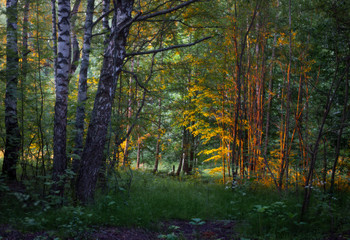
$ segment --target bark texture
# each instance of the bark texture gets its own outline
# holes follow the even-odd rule
[[[70,73],[71,75],[75,73],[75,72],[78,67],[78,63],[80,59],[80,49],[79,44],[76,33],[75,28],[75,23],[77,18],[76,16],[78,12],[80,4],[81,4],[81,0],[76,0],[73,6],[73,8],[70,15],[70,24],[71,32],[70,30],[71,38],[72,58],[70,69]]]
[[[6,55],[7,56],[6,63],[6,85],[5,108],[5,116],[6,138],[4,159],[2,173],[10,180],[16,181],[16,166],[19,156],[20,140],[20,136],[17,113],[17,91],[18,77],[19,63],[17,43],[17,0],[7,0],[6,8],[7,18],[7,32]]]
[[[58,47],[57,64],[56,87],[56,100],[55,105],[54,128],[54,150],[53,173],[53,179],[56,183],[53,187],[53,191],[59,191],[60,194],[63,194],[63,183],[58,184],[60,178],[64,173],[67,167],[66,144],[67,109],[68,101],[68,87],[69,81],[70,59],[70,0],[58,0]]]
[[[56,0],[51,0],[52,21],[52,31],[53,47],[54,61],[53,66],[54,70],[55,82],[55,87],[56,85],[57,67],[57,46],[57,28],[56,23],[57,25],[56,8]]]
[[[88,130],[85,146],[82,154],[81,165],[77,180],[77,199],[83,203],[87,203],[93,201],[98,174],[102,160],[106,141],[106,137],[111,115],[112,105],[115,88],[115,83],[120,73],[126,54],[125,46],[129,31],[128,26],[123,25],[131,19],[131,13],[133,9],[133,0],[119,0],[114,2],[114,15],[112,25],[112,31],[104,55],[103,65],[101,70],[100,79],[91,118],[90,124]]]
[[[84,129],[85,111],[85,104],[87,97],[87,78],[89,65],[89,61],[91,46],[92,31],[94,4],[94,0],[88,0],[87,11],[86,10],[85,30],[84,35],[83,52],[82,59],[79,76],[78,102],[77,108],[76,119],[75,128],[76,126],[75,147],[75,154],[76,156],[73,161],[73,171],[76,172],[78,171],[80,159],[82,154],[83,146]]]

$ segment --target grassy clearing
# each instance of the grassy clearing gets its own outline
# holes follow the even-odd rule
[[[130,189],[128,184],[130,176],[127,172],[120,175],[118,179],[118,185],[109,186],[112,191],[98,192],[95,205],[85,206],[75,206],[68,201],[65,206],[58,208],[52,206],[51,202],[55,202],[55,199],[45,199],[35,198],[29,194],[5,194],[6,188],[2,187],[2,199],[0,203],[1,213],[0,222],[10,224],[24,231],[48,231],[63,238],[77,236],[98,226],[137,226],[157,230],[158,222],[174,219],[190,220],[196,218],[205,220],[228,219],[238,221],[237,230],[242,237],[250,239],[322,239],[323,235],[332,231],[342,231],[350,229],[350,217],[346,213],[350,212],[350,197],[348,193],[339,193],[334,199],[323,201],[328,197],[316,189],[313,194],[312,205],[306,220],[300,221],[299,213],[302,193],[286,193],[282,196],[272,189],[260,186],[249,184],[233,189],[223,185],[216,184],[210,181],[192,177],[177,179],[165,176],[155,176],[151,173],[134,171]]]

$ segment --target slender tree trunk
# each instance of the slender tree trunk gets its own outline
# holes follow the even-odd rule
[[[118,92],[118,107],[116,111],[118,121],[117,124],[115,131],[114,129],[115,134],[114,138],[113,155],[114,158],[112,166],[115,166],[115,164],[117,168],[119,168],[121,157],[120,158],[120,153],[122,152],[120,144],[120,138],[122,137],[120,133],[121,133],[121,124],[119,120],[121,118],[122,114],[122,99],[123,79],[123,75],[120,75],[118,81],[119,81]]]
[[[127,26],[121,29],[123,23],[130,20],[133,7],[133,1],[119,0],[116,4],[112,27],[112,31],[109,42],[104,54],[104,58],[99,83],[91,118],[90,124],[88,130],[85,146],[82,154],[81,165],[77,179],[77,197],[81,202],[86,203],[93,201],[97,178],[103,156],[105,146],[108,127],[110,120],[115,86],[114,82],[116,82],[120,73],[126,54],[125,48],[127,39],[129,32],[129,27]]]
[[[41,175],[46,175],[45,161],[44,152],[44,133],[42,125],[42,121],[44,110],[44,97],[42,84],[41,71],[41,49],[39,35],[40,30],[39,27],[39,1],[37,0],[36,3],[36,29],[37,27],[36,35],[36,39],[37,55],[38,53],[37,59],[37,63],[38,69],[37,73],[39,77],[35,80],[35,92],[37,89],[37,82],[36,80],[38,80],[38,85],[40,97],[36,99],[37,110],[36,108],[37,115],[37,121],[39,142],[38,157],[38,161],[41,157]],[[37,102],[40,100],[40,103]]]
[[[190,133],[188,129],[185,129],[184,135],[183,152],[183,172],[188,175],[190,173],[189,158],[189,146],[190,142],[189,141],[189,137]]]
[[[161,120],[162,108],[161,110],[162,105],[162,101],[161,96],[158,101],[159,111],[158,119],[157,130],[158,131],[157,136],[156,150],[155,157],[155,162],[153,171],[155,174],[158,170],[158,167],[160,159],[160,145],[161,139],[160,141],[161,135]]]
[[[242,39],[240,44],[241,48],[239,51],[238,46],[238,42],[236,36],[236,29],[234,35],[234,43],[236,63],[235,66],[236,78],[237,94],[235,111],[234,120],[233,133],[234,137],[232,149],[233,154],[231,156],[231,165],[234,166],[235,162],[235,153],[237,149],[236,142],[237,139],[241,139],[240,134],[241,136],[241,131],[239,128],[241,121],[242,123],[240,113],[242,108],[241,106],[242,76],[242,72],[243,58],[246,48],[247,41],[246,41],[252,27],[254,23],[261,1],[257,1],[255,7],[251,20],[247,27],[247,29]],[[233,185],[235,181],[235,173],[232,167]],[[237,13],[236,2],[235,3],[235,13],[237,18]],[[235,24],[235,30],[237,27],[235,22]],[[239,158],[237,156],[237,161]],[[244,167],[244,164],[241,165]]]
[[[127,107],[127,116],[128,122],[131,121],[132,113],[133,87],[133,77],[131,76],[130,75],[129,84],[128,102]],[[128,162],[129,150],[130,140],[129,136],[127,136],[125,144],[123,162],[123,166],[126,166]],[[132,59],[131,62],[131,71],[133,74],[134,70],[134,59]],[[126,128],[128,133],[130,126],[129,124],[128,124]]]
[[[272,54],[271,61],[272,61],[269,73],[270,77],[268,87],[268,103],[266,113],[267,111],[265,130],[265,138],[263,154],[264,162],[266,167],[271,175],[272,178],[277,189],[279,189],[277,181],[275,176],[269,165],[267,157],[267,150],[269,142],[270,119],[270,115],[272,102],[272,96],[273,86],[272,82],[273,76],[272,77],[273,71],[273,67],[274,63],[273,63],[275,56],[275,45],[277,40],[277,36],[275,33],[274,37],[272,50]]]
[[[51,0],[52,21],[52,31],[53,47],[54,61],[53,65],[55,82],[55,87],[56,89],[57,81],[57,58],[58,52],[57,54],[58,49],[57,42],[57,27],[56,8],[56,0]]]
[[[6,136],[5,151],[2,172],[10,181],[16,181],[16,167],[19,156],[20,144],[21,139],[18,122],[17,113],[17,90],[19,62],[17,43],[17,0],[7,0],[6,6],[7,24],[7,32],[6,55],[7,56],[6,63],[6,85],[5,108],[5,118]]]
[[[78,12],[81,1],[82,0],[76,0],[73,6],[70,17],[71,31],[71,42],[72,58],[71,65],[70,69],[69,74],[74,74],[78,66],[78,64],[80,57],[80,53],[79,42],[78,42],[75,30],[76,15]]]
[[[24,161],[24,115],[25,101],[26,103],[24,91],[26,79],[27,78],[28,66],[28,61],[27,57],[28,51],[28,27],[29,11],[29,7],[30,1],[26,0],[24,6],[23,21],[22,42],[22,55],[21,76],[20,86],[21,92],[21,114],[20,118],[21,144],[21,155],[22,169],[21,180],[23,180],[27,175],[26,169],[27,167],[27,161]]]
[[[338,162],[340,151],[341,145],[340,147],[341,140],[345,126],[348,116],[348,108],[349,88],[349,71],[350,59],[348,55],[348,66],[346,76],[346,80],[344,104],[341,120],[340,124],[340,128],[338,134],[335,152],[335,157],[332,169],[331,181],[330,188],[330,192],[332,195],[334,191],[335,175],[336,169]]]
[[[182,150],[180,158],[179,165],[176,172],[176,176],[179,176],[181,172],[183,169],[184,162],[186,158],[186,152],[184,151],[186,143],[186,130],[184,126],[183,128],[183,133],[182,146]]]
[[[86,13],[85,26],[84,38],[82,59],[79,76],[78,102],[77,106],[76,121],[75,125],[76,129],[75,144],[75,156],[73,160],[73,171],[77,174],[79,167],[79,163],[81,158],[83,147],[84,131],[85,109],[85,105],[87,98],[87,79],[89,64],[89,59],[91,47],[92,29],[92,25],[94,6],[94,0],[88,0]]]
[[[326,186],[327,170],[327,146],[326,142],[327,144],[327,139],[324,138],[323,141],[323,148],[324,152],[323,161],[324,159],[323,163],[322,180],[324,182],[322,182],[324,193],[326,193]]]
[[[141,152],[142,140],[140,135],[140,131],[141,129],[139,124],[137,127],[137,153],[136,168],[138,169],[140,168]],[[137,104],[137,108],[140,108],[140,103],[138,95],[139,93],[137,86],[136,84],[136,92],[135,96],[136,94]]]
[[[139,135],[138,134],[137,147],[137,159],[136,168],[138,169],[140,168],[141,154],[141,139]]]
[[[54,149],[53,172],[53,179],[55,183],[53,187],[53,191],[58,191],[59,195],[63,195],[64,184],[60,180],[61,176],[64,174],[67,167],[66,144],[67,109],[68,105],[68,87],[69,81],[70,59],[70,0],[58,0],[58,48],[57,63],[56,90],[55,115],[54,120]]]
[[[290,112],[291,90],[291,86],[290,88],[291,82],[291,66],[292,50],[291,21],[291,0],[289,0],[289,55],[288,60],[289,58],[287,73],[286,95],[286,109],[285,122],[284,133],[282,143],[283,141],[282,154],[282,159],[280,171],[279,184],[279,190],[281,190],[283,186],[283,180],[285,172],[286,172],[286,187],[288,187],[288,177],[289,155],[289,138]]]
[[[195,142],[195,137],[190,131],[189,134],[189,140],[190,144],[189,149],[189,172],[193,172],[192,171],[195,167],[195,147],[196,149]],[[230,171],[230,168],[227,170]],[[229,161],[229,158],[228,159]]]

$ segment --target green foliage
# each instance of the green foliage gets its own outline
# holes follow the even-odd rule
[[[190,222],[190,224],[195,225],[196,226],[205,224],[205,221],[201,220],[203,219],[197,218],[192,218]]]

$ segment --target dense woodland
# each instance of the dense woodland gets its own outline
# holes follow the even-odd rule
[[[87,220],[90,213],[88,209],[99,209],[101,202],[110,201],[106,208],[112,207],[133,198],[132,193],[154,188],[153,194],[165,194],[156,181],[177,188],[178,184],[200,184],[186,191],[195,191],[209,185],[227,192],[222,197],[228,205],[243,201],[226,212],[243,207],[244,197],[262,194],[273,196],[269,206],[257,201],[251,208],[254,213],[256,232],[245,230],[249,238],[280,239],[281,233],[292,238],[292,230],[308,226],[311,230],[312,215],[322,216],[326,233],[350,232],[349,217],[342,218],[348,209],[350,176],[349,79],[350,57],[350,2],[345,0],[126,0],[50,0],[0,0],[0,169],[0,209],[20,209],[22,204],[30,211],[17,215],[24,219],[20,228],[32,230],[27,218],[40,222],[51,208],[55,211],[80,211],[81,224],[72,225],[70,229],[93,224],[121,225],[122,220],[100,220],[96,223]],[[159,221],[170,218],[196,219],[193,225],[201,225],[201,219],[228,218],[249,222],[247,213],[240,212],[240,216],[214,213],[197,218],[199,214],[159,216]],[[262,224],[261,216],[275,218],[281,211],[293,227],[281,232],[281,228],[268,227]],[[295,203],[288,213],[285,209],[287,199],[294,199]],[[9,212],[0,218],[0,223],[10,223]],[[41,221],[34,229],[51,229]],[[144,226],[146,221],[126,223],[131,225]],[[39,218],[30,218],[33,212],[40,214]],[[11,223],[21,222],[14,216]]]

